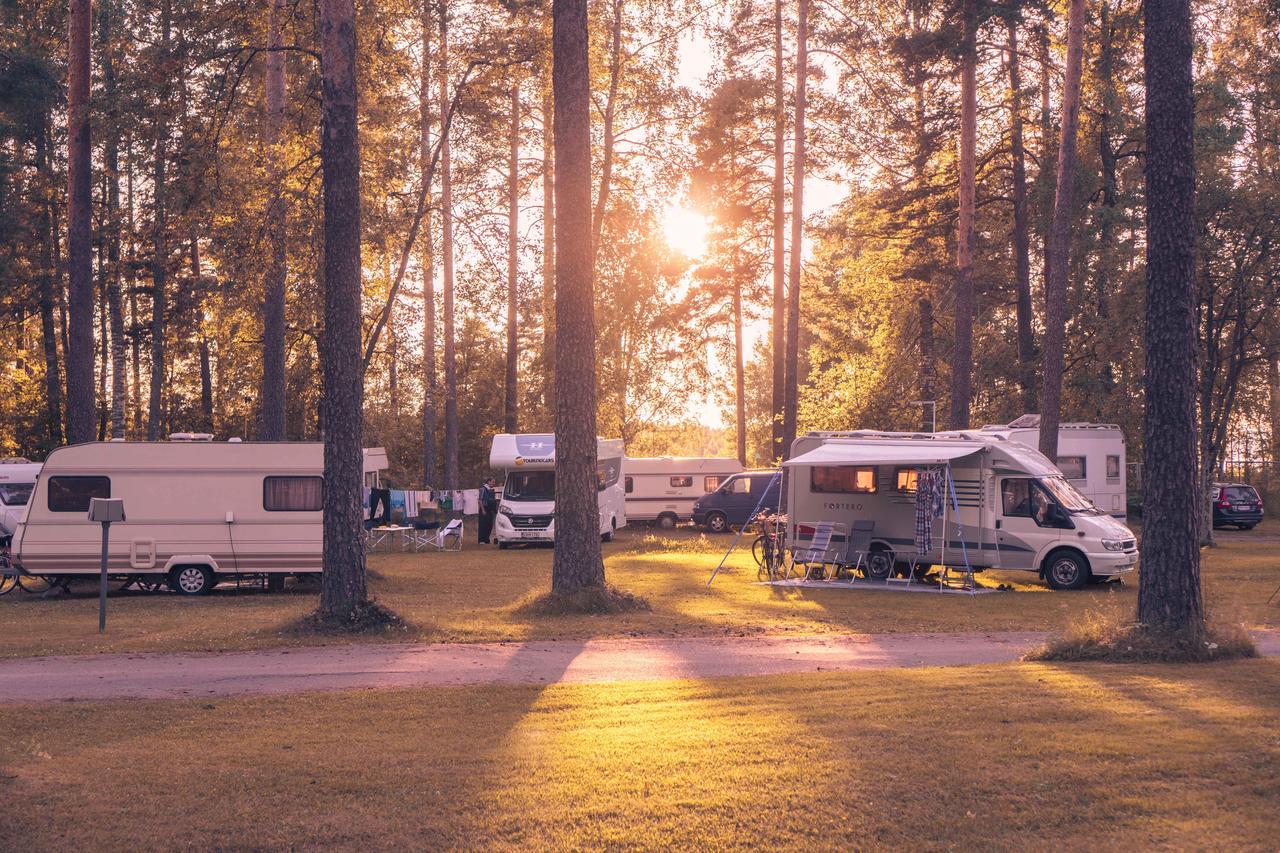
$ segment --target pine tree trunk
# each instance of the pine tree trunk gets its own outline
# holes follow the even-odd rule
[[[1267,358],[1268,365],[1269,441],[1272,481],[1280,483],[1280,334],[1272,328],[1273,354]]]
[[[166,208],[167,201],[166,172],[168,125],[167,117],[169,88],[166,77],[161,89],[159,111],[154,142],[153,181],[152,264],[151,371],[147,429],[147,440],[156,441],[162,437],[163,429],[162,393],[165,382],[165,321],[167,270],[168,258]],[[162,74],[168,74],[171,61],[170,50],[172,8],[170,0],[164,0],[162,8],[161,38],[161,58]]]
[[[442,17],[440,23],[439,85],[441,140],[440,164],[442,185],[441,190],[443,300],[445,397],[444,406],[444,443],[443,488],[455,491],[458,487],[459,446],[458,441],[457,377],[455,347],[453,216],[450,134],[444,129],[449,107],[449,54],[447,8],[442,5]]]
[[[360,159],[357,118],[356,66],[357,56],[354,0],[320,0],[323,112],[321,154],[323,178],[325,319],[323,346],[324,428],[323,576],[320,612],[328,620],[349,622],[358,617],[367,600],[364,554],[360,539],[363,467],[362,456],[363,374],[361,359],[361,288]]]
[[[130,387],[130,406],[132,414],[132,428],[135,434],[141,434],[143,430],[143,410],[141,394],[141,337],[142,323],[138,297],[136,257],[137,253],[134,193],[134,158],[131,137],[126,145],[126,208],[129,243],[127,274],[129,311]]]
[[[205,432],[214,433],[214,416],[213,383],[210,347],[208,337],[202,333],[199,344],[201,411]]]
[[[1064,365],[1064,342],[1067,316],[1067,286],[1071,238],[1083,46],[1084,0],[1070,0],[1068,15],[1068,32],[1054,209],[1047,250],[1045,292],[1045,327],[1041,392],[1039,450],[1050,459],[1056,461],[1061,413],[1061,399]]]
[[[436,315],[432,235],[430,215],[430,200],[428,187],[421,240],[421,261],[423,292],[424,324],[423,351],[423,383],[424,395],[422,421],[423,445],[422,471],[424,485],[430,487],[436,486],[437,379],[436,366]],[[421,33],[423,42],[419,91],[420,127],[420,166],[421,180],[428,181],[431,165],[431,150],[430,129],[433,111],[431,64],[432,12],[433,0],[423,0],[421,11]]]
[[[519,85],[513,73],[510,94],[510,115],[508,181],[507,311],[506,324],[507,343],[504,406],[504,428],[507,433],[518,433],[518,429],[518,303],[519,155],[520,112]]]
[[[785,286],[786,259],[785,254],[786,217],[785,212],[785,129],[786,116],[784,86],[783,19],[782,0],[774,0],[773,159],[772,207],[773,215],[772,244],[773,289],[772,294],[771,353],[772,372],[771,391],[771,441],[770,462],[784,458],[783,412],[785,407],[786,356],[786,318],[787,304]]]
[[[1007,25],[1008,37],[1008,67],[1010,90],[1013,232],[1014,265],[1015,271],[1018,372],[1022,401],[1022,412],[1027,413],[1036,411],[1036,370],[1034,346],[1030,267],[1030,254],[1027,209],[1027,189],[1023,132],[1024,128],[1019,52],[1016,21],[1010,20]]]
[[[284,17],[289,11],[285,0],[271,0],[268,24],[268,51],[265,62],[264,97],[265,105],[264,128],[264,146],[267,165],[268,195],[266,210],[266,233],[269,259],[263,282],[263,358],[260,403],[259,439],[266,441],[281,441],[286,437],[285,388],[287,245],[287,203],[283,195],[284,153],[281,141],[286,86],[282,31]]]
[[[599,529],[596,444],[595,307],[593,303],[593,245],[589,58],[587,0],[553,0],[553,62],[556,237],[556,314],[559,319],[556,338],[556,529],[552,573],[552,594],[567,596],[605,584]]]
[[[55,447],[64,443],[61,369],[59,360],[55,308],[57,303],[55,266],[56,262],[55,240],[53,230],[53,190],[50,179],[52,171],[47,116],[36,137],[36,161],[41,174],[40,233],[40,262],[38,308],[40,318],[45,371],[46,427],[50,445]]]
[[[94,292],[92,262],[91,193],[91,155],[89,115],[91,0],[69,0],[69,34],[67,84],[68,194],[68,346],[65,353],[67,386],[67,438],[70,443],[88,442],[95,439],[94,336]]]
[[[976,0],[965,0],[963,7],[961,74],[961,106],[957,243],[956,256],[957,264],[954,294],[954,341],[951,368],[950,425],[952,429],[968,429],[972,394],[972,356],[974,297],[972,270],[974,234],[976,167],[976,25]]]
[[[543,123],[542,151],[543,159],[542,185],[543,195],[543,252],[542,265],[543,287],[542,297],[543,315],[543,359],[544,415],[550,423],[554,421],[555,403],[555,331],[556,325],[555,306],[555,201],[554,144],[552,87],[549,80],[545,87],[542,107]]]
[[[1197,528],[1202,494],[1197,474],[1195,408],[1196,300],[1194,280],[1195,218],[1194,111],[1192,68],[1193,41],[1189,0],[1143,0],[1146,137],[1147,278],[1142,567],[1139,579],[1138,621],[1152,629],[1199,632],[1203,627]]]
[[[799,319],[800,315],[804,209],[803,204],[803,186],[805,174],[805,117],[807,90],[807,52],[809,0],[798,0],[794,135],[794,144],[789,273],[789,287],[786,326],[786,349],[783,433],[783,459],[789,458],[798,427]]]
[[[120,164],[119,159],[120,138],[117,84],[111,40],[111,26],[112,0],[102,0],[99,7],[99,39],[102,55],[103,81],[107,105],[108,125],[104,150],[104,164],[107,182],[107,248],[108,258],[107,305],[110,336],[111,385],[110,392],[110,437],[124,438],[126,425],[127,368],[122,297]]]

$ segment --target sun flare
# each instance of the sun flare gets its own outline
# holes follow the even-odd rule
[[[692,209],[674,206],[667,209],[662,222],[664,238],[668,246],[673,250],[691,259],[699,258],[706,252],[709,224],[705,216]]]

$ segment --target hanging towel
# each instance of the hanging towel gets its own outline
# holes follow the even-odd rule
[[[480,512],[479,489],[470,489],[461,492],[461,504],[466,515],[474,515]]]
[[[407,519],[417,518],[418,514],[418,492],[413,490],[407,490],[405,500],[405,515]]]
[[[917,471],[917,485],[915,507],[915,530],[914,543],[917,555],[923,555],[932,551],[932,528],[933,520],[931,491],[926,482],[932,479],[932,473],[927,471]]]

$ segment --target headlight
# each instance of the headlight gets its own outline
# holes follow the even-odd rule
[[[514,517],[514,513],[505,505],[500,505],[498,513],[509,518]]]
[[[1103,539],[1102,544],[1105,549],[1109,551],[1124,551],[1129,540],[1109,539]]]

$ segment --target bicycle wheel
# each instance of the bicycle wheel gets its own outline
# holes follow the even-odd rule
[[[5,595],[17,587],[17,575],[0,575],[0,596]]]
[[[760,535],[754,541],[752,545],[752,554],[758,567],[766,567],[766,561],[768,544],[766,535]]]
[[[17,579],[17,585],[21,587],[23,591],[29,594],[39,594],[48,591],[53,585],[53,579],[47,576],[21,575]]]

